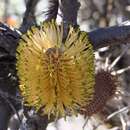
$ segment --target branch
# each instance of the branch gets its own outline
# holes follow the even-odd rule
[[[11,108],[8,107],[10,106],[6,106],[8,105],[2,102],[0,105],[0,130],[6,130],[8,126],[8,122],[11,114]]]
[[[18,40],[20,36],[16,30],[11,29],[7,26],[1,23],[0,24],[0,68],[2,68],[0,72],[0,87],[1,91],[8,93],[9,95],[16,96],[16,87],[17,81],[16,81],[9,77],[9,73],[13,75],[14,75],[16,70],[15,69],[15,54],[18,41]],[[9,119],[12,113],[12,110],[9,105],[1,96],[2,96],[0,92],[0,130],[6,130],[7,128]],[[14,105],[16,105],[13,100]]]
[[[35,15],[35,11],[37,3],[38,5],[39,0],[28,0],[26,5],[26,9],[23,20],[22,24],[20,28],[20,31],[23,33],[25,33],[31,26],[36,24]]]
[[[102,28],[98,29],[94,31],[88,33],[89,36],[95,50],[99,49],[99,48],[107,46],[111,46],[115,45],[122,44],[130,43],[130,26],[112,26],[114,27]]]
[[[47,19],[46,20],[48,21],[52,19],[56,19],[57,17],[59,4],[58,0],[49,0],[49,7],[46,13]]]
[[[18,41],[20,37],[19,33],[17,31],[10,28],[4,24],[2,23],[0,23],[0,56],[7,55],[14,56],[15,57],[16,48]]]
[[[97,49],[102,47],[115,45],[119,44],[128,43],[130,42],[130,26],[112,26],[114,27],[105,28],[101,28],[94,31],[88,33],[88,34],[93,45],[95,50],[97,50]],[[77,25],[77,13],[80,6],[80,3],[76,0],[62,0],[61,3],[61,10],[63,15],[64,29],[64,37],[66,37],[68,30],[68,25],[70,24],[74,26]]]
[[[61,7],[61,11],[63,15],[64,30],[64,36],[65,38],[68,32],[68,27],[70,24],[74,26],[77,26],[77,16],[78,10],[80,6],[80,2],[79,4],[78,0],[70,0],[72,1],[68,0],[62,0],[61,3],[59,1],[59,3]]]
[[[72,1],[68,0],[62,0],[61,3],[61,10],[63,14],[63,21],[68,24],[75,25],[77,25],[77,16],[78,10],[80,6],[80,2],[79,4],[78,0],[70,0]]]
[[[37,115],[35,115],[31,116],[29,119],[28,117],[26,124],[27,122],[27,128],[28,126],[29,130],[46,130],[47,127],[49,123],[48,118],[47,116],[43,116],[41,117]]]
[[[19,121],[19,123],[21,123],[21,119],[15,107],[11,101],[3,94],[0,94],[0,95],[9,106],[12,110],[17,116]]]

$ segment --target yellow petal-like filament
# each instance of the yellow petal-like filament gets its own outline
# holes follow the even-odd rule
[[[92,46],[90,42],[86,33],[84,32],[80,32],[80,30],[76,30],[72,27],[70,27],[68,35],[64,43],[62,42],[63,28],[59,26],[53,21],[49,22],[46,22],[38,28],[33,26],[27,33],[23,35],[19,43],[17,50],[17,65],[16,63],[18,73],[20,88],[23,96],[27,105],[33,106],[38,110],[42,108],[42,114],[47,114],[48,116],[52,115],[57,117],[60,116],[65,116],[69,113],[70,114],[77,114],[81,106],[86,106],[86,104],[89,104],[93,97],[94,89],[94,58]]]

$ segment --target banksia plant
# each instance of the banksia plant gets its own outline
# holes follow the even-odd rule
[[[117,87],[119,87],[119,82],[117,76],[112,75],[111,72],[102,70],[100,70],[95,76],[95,84],[93,100],[89,103],[91,104],[85,106],[81,112],[83,114],[86,116],[92,116],[92,115],[97,113],[101,111],[106,104],[108,100],[112,98],[116,91]]]
[[[70,27],[67,38],[63,40],[63,27],[58,25],[57,25],[55,21],[45,22],[39,27],[32,27],[27,33],[23,35],[19,43],[17,50],[17,71],[19,79],[19,83],[20,89],[24,98],[25,105],[32,106],[38,111],[41,110],[41,115],[47,114],[49,117],[52,115],[56,117],[70,115],[77,114],[82,106],[88,105],[93,98],[94,90],[94,60],[93,49],[91,44],[86,33],[72,27]]]

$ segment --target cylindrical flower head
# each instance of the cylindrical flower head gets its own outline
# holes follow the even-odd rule
[[[84,114],[86,116],[92,116],[92,115],[97,113],[101,111],[106,104],[108,100],[112,98],[115,93],[115,92],[118,86],[119,88],[120,84],[118,80],[117,76],[113,76],[109,71],[100,70],[102,71],[97,72],[97,74],[95,76],[95,90],[94,94],[93,99],[88,106],[87,104],[86,107],[83,108],[83,110],[81,110],[81,114]]]
[[[42,24],[39,28],[33,27],[26,33],[28,34],[23,35],[19,43],[17,50],[17,65],[16,63],[18,73],[20,88],[25,101],[26,105],[33,106],[38,110],[42,110],[42,115],[47,114],[48,116],[52,115],[56,117],[60,116],[64,116],[68,114],[77,114],[80,108],[81,107],[87,104],[92,100],[94,91],[94,58],[92,46],[89,41],[86,33],[82,32],[78,29],[76,30],[70,26],[67,38],[63,41],[63,27],[56,24],[54,20],[50,22],[46,22]]]

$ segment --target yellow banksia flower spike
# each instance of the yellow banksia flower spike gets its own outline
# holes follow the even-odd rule
[[[82,32],[78,29],[77,30],[70,26],[67,38],[63,41],[63,27],[58,25],[54,20],[50,22],[45,22],[39,27],[32,27],[27,33],[23,35],[19,43],[17,50],[17,71],[19,79],[20,88],[25,101],[26,105],[33,106],[35,107],[37,111],[42,110],[42,115],[46,113],[49,117],[52,115],[56,117],[77,114],[82,106],[86,106],[92,100],[94,91],[94,60],[93,49],[91,44],[86,33]]]

